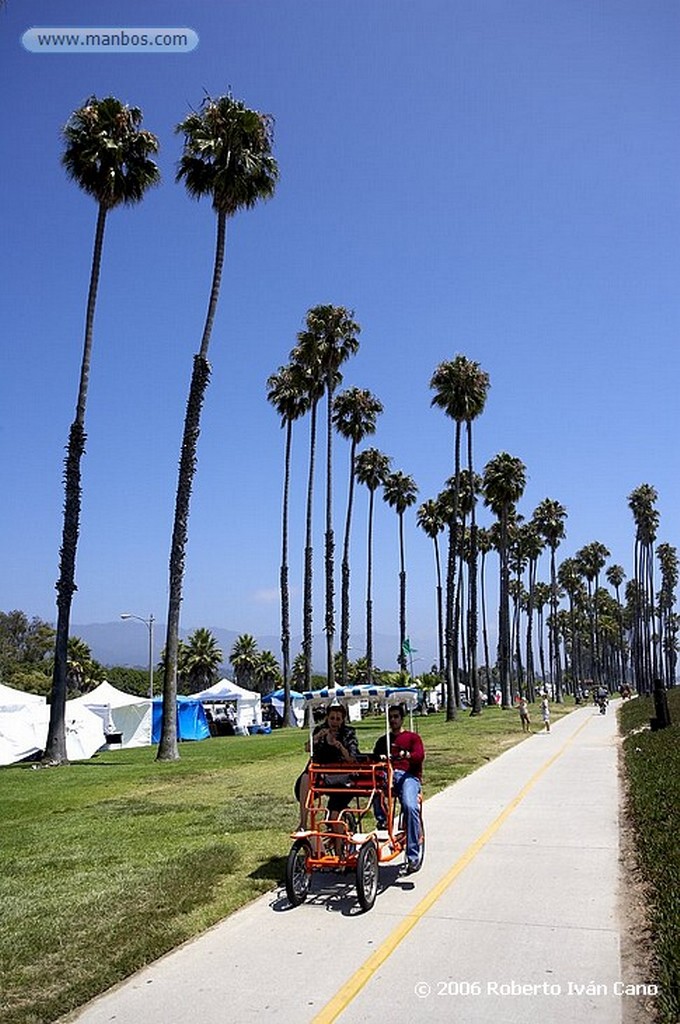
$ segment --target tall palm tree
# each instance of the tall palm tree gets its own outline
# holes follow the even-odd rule
[[[544,541],[533,519],[521,528],[522,536],[522,545],[528,564],[528,580],[526,612],[527,616],[526,651],[527,697],[530,702],[535,701],[535,670],[533,646],[534,594],[537,575],[538,560],[544,548]]]
[[[223,660],[223,654],[213,633],[208,628],[197,628],[187,639],[184,661],[184,666],[188,680],[190,692],[198,692],[209,687],[216,681],[217,671]]]
[[[622,566],[614,564],[607,568],[605,575],[608,583],[615,588],[617,607],[617,612],[616,616],[619,629],[619,676],[621,684],[626,684],[626,657],[623,618],[623,609],[621,601],[620,589],[625,578],[625,572]]]
[[[227,220],[241,210],[250,209],[273,195],[278,178],[278,166],[272,154],[272,117],[247,108],[241,101],[227,95],[214,99],[206,96],[199,111],[193,112],[175,128],[185,137],[175,180],[183,181],[190,198],[210,197],[216,215],[217,229],[212,284],[200,348],[195,357],[185,416],[169,565],[169,595],[166,642],[166,662],[163,685],[163,714],[160,745],[157,756],[159,760],[177,760],[179,756],[176,727],[177,650],[191,491],[195,473],[201,411],[210,375],[208,353],[218,301],[224,257]]]
[[[86,312],[85,332],[75,417],[70,429],[64,473],[65,491],[64,514],[57,597],[57,621],[48,734],[43,761],[54,765],[66,763],[65,710],[68,667],[67,651],[72,601],[75,590],[75,568],[81,509],[81,462],[86,443],[85,418],[94,333],[94,320],[106,221],[109,212],[120,205],[132,205],[141,201],[146,191],[160,180],[158,168],[150,157],[159,150],[156,136],[141,128],[142,113],[139,108],[126,106],[111,95],[101,100],[92,95],[84,105],[73,113],[62,131],[65,147],[61,160],[68,177],[97,202],[98,210]]]
[[[501,690],[502,707],[507,708],[511,707],[510,684],[510,639],[508,533],[511,516],[516,504],[522,496],[526,483],[526,467],[520,459],[502,451],[488,462],[484,470],[483,479],[484,502],[497,517],[499,526],[499,556],[500,564],[498,661]]]
[[[594,682],[598,687],[601,681],[601,670],[598,602],[597,598],[599,587],[599,575],[610,553],[604,545],[599,542],[592,542],[581,549],[575,554],[575,559],[588,585],[588,602],[591,627],[591,651]]]
[[[654,548],[659,522],[659,511],[654,507],[658,497],[655,487],[643,483],[628,496],[628,503],[633,515],[636,528],[635,547],[635,578],[637,585],[635,592],[639,599],[635,608],[635,624],[634,631],[637,635],[637,645],[636,680],[638,693],[650,693],[658,673],[656,651],[654,639],[654,566],[653,562]]]
[[[580,609],[585,603],[585,592],[578,562],[575,558],[566,558],[560,564],[557,575],[558,584],[567,595],[569,602],[569,630],[571,638],[571,675],[575,688],[580,690],[583,683],[583,674],[581,650],[581,639],[577,614]]]
[[[340,668],[341,685],[346,687],[348,680],[347,676],[350,626],[350,543],[354,488],[356,475],[355,464],[357,446],[367,436],[375,433],[377,417],[383,410],[382,403],[369,390],[353,387],[336,396],[333,405],[333,423],[338,433],[345,439],[350,441],[350,462],[347,509],[345,523],[342,564]]]
[[[244,689],[254,689],[255,676],[260,655],[256,639],[251,634],[241,634],[235,641],[229,656],[229,660],[233,668],[236,683]]]
[[[391,458],[375,448],[369,448],[357,454],[355,463],[357,481],[369,489],[369,505],[367,535],[367,573],[366,596],[366,680],[369,685],[373,683],[373,620],[372,611],[373,607],[372,590],[373,534],[375,492],[384,483],[390,471]]]
[[[444,676],[444,643],[443,620],[443,598],[441,564],[438,535],[443,532],[446,525],[440,502],[436,499],[428,499],[419,506],[416,515],[416,523],[433,542],[434,548],[436,580],[436,604],[438,647],[438,670],[440,678],[443,682]]]
[[[282,507],[282,549],[280,574],[281,626],[281,639],[284,695],[284,726],[289,725],[291,718],[290,675],[290,611],[288,567],[288,534],[290,467],[293,423],[307,412],[309,405],[309,398],[304,386],[304,381],[299,367],[289,363],[270,376],[267,382],[268,400],[275,408],[281,419],[281,427],[286,429],[284,464],[284,481]]]
[[[400,585],[399,618],[400,637],[399,656],[399,665],[402,673],[406,673],[408,668],[407,659],[407,649],[408,645],[406,611],[406,575],[404,533],[404,512],[416,502],[418,489],[412,477],[400,471],[389,474],[383,485],[383,498],[389,506],[395,509],[398,517],[399,533],[400,571],[399,575]]]
[[[675,670],[677,659],[677,616],[672,615],[675,602],[675,594],[679,577],[678,549],[667,543],[660,543],[657,548],[657,556],[661,572],[661,584],[658,600],[659,627],[661,652],[663,663],[663,675],[666,687],[672,687],[675,682]]]
[[[323,384],[327,402],[326,442],[326,520],[325,543],[325,618],[327,679],[329,688],[334,686],[334,665],[333,654],[335,627],[334,602],[334,538],[332,514],[332,412],[334,391],[341,382],[340,368],[347,359],[358,351],[360,327],[353,319],[353,312],[340,306],[320,305],[309,309],[306,318],[306,329],[299,334],[294,357],[311,369]]]
[[[304,689],[310,690],[312,683],[313,635],[313,503],[316,451],[317,417],[318,404],[324,392],[324,383],[317,366],[302,361],[301,355],[296,348],[291,351],[292,363],[300,377],[306,403],[310,412],[310,434],[307,488],[303,586],[303,629],[302,652],[304,659]]]
[[[558,703],[562,701],[561,668],[559,649],[557,610],[557,578],[555,552],[565,534],[565,523],[567,512],[564,506],[558,501],[546,498],[537,507],[534,513],[533,520],[539,533],[543,537],[550,548],[551,554],[551,628],[549,636],[550,666],[551,680],[553,684],[555,698]]]
[[[430,382],[430,388],[435,391],[431,404],[440,408],[455,422],[454,453],[454,491],[452,515],[449,527],[449,548],[447,566],[446,623],[447,721],[455,717],[455,651],[458,647],[454,623],[455,573],[458,542],[457,529],[460,464],[461,429],[464,422],[467,426],[468,450],[468,469],[471,477],[473,473],[472,456],[472,422],[483,412],[490,383],[488,375],[476,362],[458,354],[453,360],[443,362],[437,366]],[[468,620],[469,626],[468,647],[473,649],[472,671],[476,674],[477,616],[476,580],[477,576],[477,540],[473,507],[472,520],[470,586],[474,587],[474,597],[471,602],[471,614]],[[477,714],[481,709],[481,704],[473,709]]]
[[[480,528],[477,535],[479,552],[481,556],[480,575],[480,591],[482,615],[482,631],[485,665],[487,704],[491,705],[492,693],[492,681],[488,637],[486,603],[485,570],[486,555],[492,550],[493,545],[490,531],[484,528]]]

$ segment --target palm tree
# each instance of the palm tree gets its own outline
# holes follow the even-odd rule
[[[288,568],[288,530],[290,467],[293,423],[307,411],[309,406],[309,398],[304,386],[304,379],[299,367],[292,364],[279,368],[278,372],[270,376],[267,382],[268,400],[275,408],[281,419],[281,426],[286,428],[284,464],[284,480],[282,510],[282,550],[280,574],[281,616],[281,637],[284,697],[284,726],[289,725],[291,718],[290,685],[290,618]]]
[[[580,690],[583,683],[583,675],[581,651],[581,638],[577,613],[585,604],[585,592],[578,562],[575,558],[565,558],[560,565],[557,574],[558,583],[567,595],[569,602],[569,630],[571,638],[571,676],[574,683],[574,687]]]
[[[511,515],[524,490],[526,482],[526,467],[520,459],[503,451],[489,461],[484,469],[483,480],[484,502],[498,518],[499,528],[499,553],[500,567],[498,660],[501,689],[502,707],[507,708],[511,707],[510,684],[510,639],[509,594],[508,532]]]
[[[184,661],[184,667],[191,692],[198,692],[209,687],[216,681],[217,671],[223,660],[223,654],[213,633],[208,628],[198,628],[187,638]]]
[[[281,671],[279,666],[272,652],[268,650],[260,652],[257,658],[254,674],[256,689],[263,695],[279,687],[282,680]],[[282,724],[286,725],[290,723],[286,721]]]
[[[626,683],[626,658],[623,619],[623,609],[621,601],[620,589],[625,578],[625,572],[622,566],[614,564],[607,568],[605,575],[608,583],[615,588],[617,607],[617,619],[619,630],[619,651],[620,661],[619,665],[620,681],[622,684]]]
[[[350,543],[354,488],[356,474],[355,463],[357,445],[367,436],[375,433],[377,416],[383,411],[382,403],[369,390],[353,387],[337,395],[333,404],[333,423],[340,436],[350,441],[350,464],[347,507],[344,536],[342,565],[340,670],[341,685],[347,685],[348,677],[348,661],[350,622]]]
[[[306,318],[306,329],[298,335],[298,344],[294,352],[295,358],[310,369],[316,379],[323,383],[327,401],[326,448],[326,520],[325,543],[325,622],[328,687],[334,687],[334,672],[333,651],[335,627],[334,604],[334,538],[332,516],[332,412],[334,391],[341,382],[340,366],[359,349],[358,335],[361,329],[353,319],[353,312],[341,307],[329,305],[320,305],[309,309]]]
[[[248,108],[241,102],[228,95],[214,99],[206,96],[198,112],[193,112],[175,128],[185,137],[176,177],[177,182],[184,181],[189,196],[196,199],[209,196],[218,221],[212,283],[200,348],[195,357],[185,416],[169,565],[169,596],[166,643],[166,662],[163,685],[163,712],[161,738],[157,756],[159,760],[177,760],[179,756],[176,728],[177,651],[191,491],[196,468],[196,456],[202,406],[210,375],[208,353],[219,295],[224,257],[227,219],[243,209],[250,209],[273,195],[278,177],[278,167],[272,155],[272,118]]]
[[[383,486],[383,498],[389,506],[395,509],[398,517],[399,532],[400,570],[399,576],[400,582],[399,622],[400,634],[399,656],[398,660],[401,672],[406,674],[408,669],[407,656],[409,643],[407,635],[406,616],[406,576],[403,519],[405,511],[416,502],[418,489],[412,477],[398,471],[389,475],[385,480]]]
[[[366,602],[366,682],[372,685],[373,677],[372,572],[374,507],[375,492],[385,481],[390,471],[390,458],[376,448],[369,448],[356,455],[355,466],[357,480],[369,489],[369,506],[367,536],[367,571]]]
[[[533,646],[534,592],[535,587],[538,561],[544,547],[544,541],[533,519],[531,521],[521,528],[522,546],[528,562],[528,585],[526,610],[527,614],[526,651],[527,699],[532,703],[535,699],[535,670]]]
[[[303,592],[303,629],[302,652],[304,659],[304,689],[309,690],[312,684],[313,629],[313,498],[315,468],[317,416],[318,403],[324,392],[324,383],[319,374],[318,367],[301,361],[301,355],[296,348],[291,353],[292,364],[299,375],[305,400],[310,412],[310,435],[306,509]]]
[[[635,608],[634,635],[636,639],[636,682],[639,693],[651,693],[654,680],[657,676],[656,645],[654,641],[654,604],[653,553],[659,522],[659,513],[654,507],[658,497],[655,487],[643,483],[628,496],[628,503],[633,515],[636,528],[635,547],[635,592],[638,598]]]
[[[598,542],[592,542],[578,551],[575,556],[577,564],[588,585],[588,604],[591,627],[591,651],[594,682],[598,687],[601,681],[601,668],[597,594],[599,589],[599,575],[610,553],[604,545]]]
[[[253,690],[258,662],[260,655],[257,642],[251,634],[242,634],[235,641],[229,656],[229,660],[234,670],[235,683],[243,688]]]
[[[440,680],[444,680],[444,649],[442,583],[441,563],[438,536],[446,526],[441,504],[437,499],[429,499],[421,504],[418,509],[416,515],[417,524],[433,542],[434,548],[436,579],[436,603],[438,647],[438,669]]]
[[[80,523],[81,495],[81,462],[86,443],[85,416],[92,355],[94,320],[107,214],[116,207],[140,202],[146,191],[160,180],[158,168],[150,157],[158,151],[158,141],[152,133],[141,129],[142,113],[139,108],[126,106],[112,96],[100,100],[92,95],[84,105],[72,114],[62,132],[65,145],[62,160],[67,176],[98,203],[98,212],[88,294],[84,342],[75,417],[70,429],[64,473],[65,490],[64,513],[59,575],[57,586],[57,621],[48,736],[42,761],[54,765],[66,763],[65,710],[68,667],[68,642],[72,601],[75,590],[75,566]]]
[[[565,507],[558,501],[546,498],[537,507],[534,513],[533,520],[539,533],[543,537],[550,548],[551,554],[551,628],[549,636],[550,665],[551,681],[554,687],[554,696],[558,703],[562,701],[561,668],[559,649],[557,611],[557,580],[555,552],[565,534],[564,524],[567,514]]]
[[[657,556],[661,572],[661,584],[658,603],[659,627],[665,684],[667,688],[675,685],[675,670],[677,659],[677,616],[672,615],[675,602],[675,593],[678,583],[679,574],[677,548],[667,543],[660,543],[657,548]]]
[[[454,489],[452,515],[449,527],[449,548],[447,568],[446,625],[447,721],[455,718],[454,695],[455,685],[455,651],[458,647],[454,622],[455,572],[458,542],[458,496],[460,480],[460,452],[462,423],[467,424],[468,454],[468,470],[472,478],[472,423],[483,411],[489,387],[489,377],[479,364],[458,354],[452,361],[445,361],[438,365],[430,381],[430,388],[436,391],[431,404],[443,409],[446,415],[455,421],[454,458]],[[476,677],[477,615],[476,579],[477,575],[477,541],[474,514],[475,499],[472,513],[470,586],[475,589],[470,604],[468,647],[472,649],[472,671]],[[481,702],[473,709],[477,714],[481,709]]]
[[[485,562],[486,556],[492,549],[492,539],[490,531],[484,528],[479,528],[477,537],[479,554],[481,554],[480,577],[482,616],[482,630],[485,661],[485,669],[487,700],[487,704],[490,705],[492,684],[488,638],[486,606],[485,581]]]

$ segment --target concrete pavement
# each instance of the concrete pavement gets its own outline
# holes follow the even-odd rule
[[[382,867],[380,891],[373,911],[360,913],[352,877],[315,875],[311,896],[302,907],[290,909],[283,889],[266,895],[191,942],[153,964],[67,1018],[79,1024],[165,1024],[279,1021],[300,1023],[338,1020],[344,1024],[454,1020],[459,1024],[621,1024],[625,983],[647,984],[648,978],[622,978],[618,906],[619,862],[617,738],[615,709],[602,716],[590,705],[554,722],[551,733],[538,733],[425,803],[427,853],[422,872],[406,877],[395,864]]]

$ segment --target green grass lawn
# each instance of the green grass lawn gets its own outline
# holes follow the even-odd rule
[[[155,748],[108,752],[61,769],[43,769],[23,764],[0,769],[0,1020],[5,1024],[48,1024],[281,882],[297,811],[292,784],[306,762],[303,731],[283,730],[267,736],[224,738],[182,744],[179,763],[156,763]],[[439,714],[417,720],[427,749],[425,797],[474,770],[524,738],[517,713],[493,707],[476,719],[463,712],[452,726]],[[371,719],[358,725],[360,748],[369,752],[381,730],[381,719]],[[551,708],[553,720],[573,708],[572,702]],[[537,707],[531,716],[539,729]]]
[[[655,955],[655,968],[661,991],[658,1001],[660,1020],[667,1024],[677,1024],[680,1017],[680,688],[668,691],[668,700],[673,726],[654,733],[645,728],[654,714],[653,699],[647,698],[627,702],[621,707],[620,716],[629,806],[635,829],[640,870],[651,885],[651,921]]]

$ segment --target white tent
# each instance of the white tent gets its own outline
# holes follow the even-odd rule
[[[152,741],[152,703],[149,699],[120,691],[105,680],[92,691],[67,703],[67,706],[77,706],[86,708],[98,716],[102,722],[104,733],[120,735],[120,746],[125,748],[150,745]]]
[[[40,719],[40,709],[47,707],[45,697],[19,690],[0,684],[0,765],[7,765],[31,756],[43,749],[46,731],[44,737]]]
[[[0,710],[0,765],[6,765],[25,759],[45,750],[49,725],[50,707],[43,702]],[[65,716],[66,749],[68,760],[88,759],[101,747],[104,741],[102,720],[85,707],[69,707],[76,702],[67,702]]]
[[[45,705],[46,701],[46,697],[13,688],[0,683],[0,709],[14,708],[39,705]]]
[[[211,703],[216,704],[230,702],[235,703],[236,725],[239,730],[244,731],[249,725],[262,725],[261,700],[260,694],[240,687],[232,681],[224,678],[209,688],[190,696],[204,703]]]

